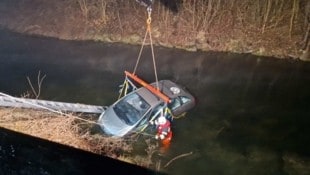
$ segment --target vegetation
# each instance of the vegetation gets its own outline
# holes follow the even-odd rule
[[[102,155],[150,168],[156,168],[156,170],[160,170],[160,166],[151,159],[158,150],[158,142],[151,143],[151,137],[148,135],[144,136],[137,133],[127,137],[119,138],[106,136],[102,131],[97,122],[99,116],[95,114],[81,114],[75,113],[51,112],[52,110],[41,109],[43,110],[16,108],[8,108],[0,106],[0,126],[5,128],[54,142]],[[27,79],[32,92],[28,92],[22,95],[25,98],[34,98],[38,99],[41,91],[41,86],[46,75],[41,76],[40,70],[37,77],[37,85],[33,85],[29,77]],[[137,153],[133,154],[135,142],[141,142],[145,143],[144,150],[140,150],[138,155]]]
[[[159,1],[155,1],[152,8],[152,34],[155,44],[170,47],[181,48],[194,51],[199,50],[204,50],[237,52],[279,57],[290,57],[297,58],[309,50],[310,10],[310,3],[306,0],[234,0],[227,1],[220,0],[183,0],[178,4],[178,11],[172,11]],[[144,35],[147,15],[146,9],[134,0],[75,0],[57,1],[27,0],[18,2],[5,1],[0,3],[7,9],[0,9],[1,18],[0,25],[7,27],[16,31],[68,39],[94,40],[114,42],[123,42],[135,44],[140,44]]]
[[[146,144],[145,150],[145,154],[133,154],[134,147],[133,143],[137,141],[138,137],[134,136],[127,138],[118,138],[108,137],[95,128],[99,127],[93,122],[96,118],[95,116],[87,116],[90,122],[86,120],[78,120],[78,119],[86,116],[78,116],[71,114],[65,116],[44,111],[14,108],[0,108],[0,126],[8,129],[23,133],[51,141],[98,154],[139,165],[142,166],[159,170],[160,168],[152,158],[157,151],[158,146],[150,141],[150,138],[143,140]]]

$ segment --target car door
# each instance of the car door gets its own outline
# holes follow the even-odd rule
[[[177,96],[176,98],[172,99],[171,104],[170,102],[168,106],[169,108],[175,116],[181,115],[182,114],[188,110],[192,107],[191,102],[192,104],[192,100],[188,97],[184,96]]]
[[[144,131],[149,125],[150,124],[150,120],[154,120],[153,121],[158,118],[160,114],[164,107],[164,103],[160,103],[160,104],[153,108],[153,110],[150,110],[145,116],[139,123],[137,126],[137,131]]]

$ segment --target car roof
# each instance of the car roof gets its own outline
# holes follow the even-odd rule
[[[159,103],[164,102],[161,99],[147,89],[143,87],[141,88],[140,88],[135,92],[137,93],[145,100],[146,100],[147,103],[151,105],[152,109],[155,105],[156,107]]]
[[[190,93],[185,90],[185,88],[184,88],[179,85],[175,83],[170,80],[160,80],[158,83],[159,88],[161,92],[162,92],[166,95],[171,99],[173,99],[179,96],[186,96],[190,98],[194,98]],[[157,83],[155,82],[151,84],[155,87],[157,87]],[[177,91],[173,91],[173,89],[175,90]]]
[[[159,89],[159,90],[171,99],[173,99],[179,96],[186,96],[191,99],[195,99],[194,98],[192,95],[179,85],[175,83],[170,80],[161,80],[157,82],[153,82],[151,85],[157,88],[157,84]],[[164,101],[147,89],[148,88],[143,87],[141,88],[139,88],[136,92],[142,97],[153,107],[157,105],[162,102]],[[177,93],[171,89],[174,88],[178,90]]]

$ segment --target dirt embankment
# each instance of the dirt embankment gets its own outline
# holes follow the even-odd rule
[[[0,127],[6,128],[11,130],[47,140],[94,153],[96,154],[103,155],[142,166],[155,169],[156,163],[151,160],[154,153],[156,153],[157,148],[157,144],[151,144],[149,139],[143,140],[147,143],[146,153],[136,154],[132,153],[134,149],[133,144],[135,136],[124,138],[118,138],[108,137],[101,133],[97,130],[99,126],[93,123],[97,117],[95,116],[88,116],[86,121],[84,116],[79,116],[75,114],[71,114],[61,115],[42,110],[21,109],[17,108],[0,108]],[[83,118],[85,120],[79,120],[79,118]]]
[[[252,53],[257,55],[272,56],[282,58],[296,58],[309,59],[309,42],[308,35],[310,26],[306,19],[310,15],[307,11],[309,4],[306,0],[299,0],[293,1],[285,0],[269,1],[271,0],[244,1],[232,0],[228,2],[216,1],[200,1],[184,0],[178,7],[178,12],[173,12],[157,1],[153,5],[151,29],[153,41],[156,45],[186,49],[192,51],[200,50],[207,51],[222,51],[242,53]],[[14,0],[0,1],[0,26],[19,32],[53,37],[70,40],[92,40],[110,42],[123,42],[133,44],[141,44],[146,30],[146,23],[147,15],[146,8],[132,0],[55,0],[51,1],[33,0],[18,1]]]

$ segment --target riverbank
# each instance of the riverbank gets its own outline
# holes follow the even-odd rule
[[[82,116],[75,114],[71,114],[61,115],[42,110],[38,110],[14,108],[6,108],[0,107],[0,127],[53,142],[68,146],[96,154],[105,156],[151,169],[154,169],[158,165],[150,159],[155,155],[152,154],[156,152],[156,145],[151,145],[149,140],[144,140],[150,144],[146,146],[149,154],[144,155],[133,153],[134,149],[133,143],[135,139],[134,137],[128,138],[118,138],[108,137],[96,130],[97,125],[93,123],[96,119],[96,116],[87,116],[88,122],[85,119],[86,115]],[[84,120],[78,120],[84,118]]]
[[[167,47],[184,49],[190,51],[215,51],[241,53],[251,53],[255,55],[267,56],[271,56],[279,58],[291,58],[295,59],[300,58],[305,60],[309,59],[305,38],[307,27],[304,21],[305,17],[301,0],[296,4],[281,2],[271,2],[267,7],[263,1],[257,1],[258,5],[245,2],[232,1],[228,3],[212,2],[199,2],[186,0],[179,5],[178,12],[172,12],[155,0],[153,7],[151,28],[153,43],[156,45]],[[27,34],[45,36],[68,40],[92,40],[106,42],[120,42],[141,45],[146,31],[146,25],[147,13],[145,8],[134,1],[120,0],[121,1],[105,0],[69,0],[63,1],[57,0],[53,1],[31,0],[18,1],[16,0],[8,0],[0,2],[0,26],[15,31]],[[297,4],[300,9],[297,11],[293,11]],[[278,5],[282,9],[274,10]]]

